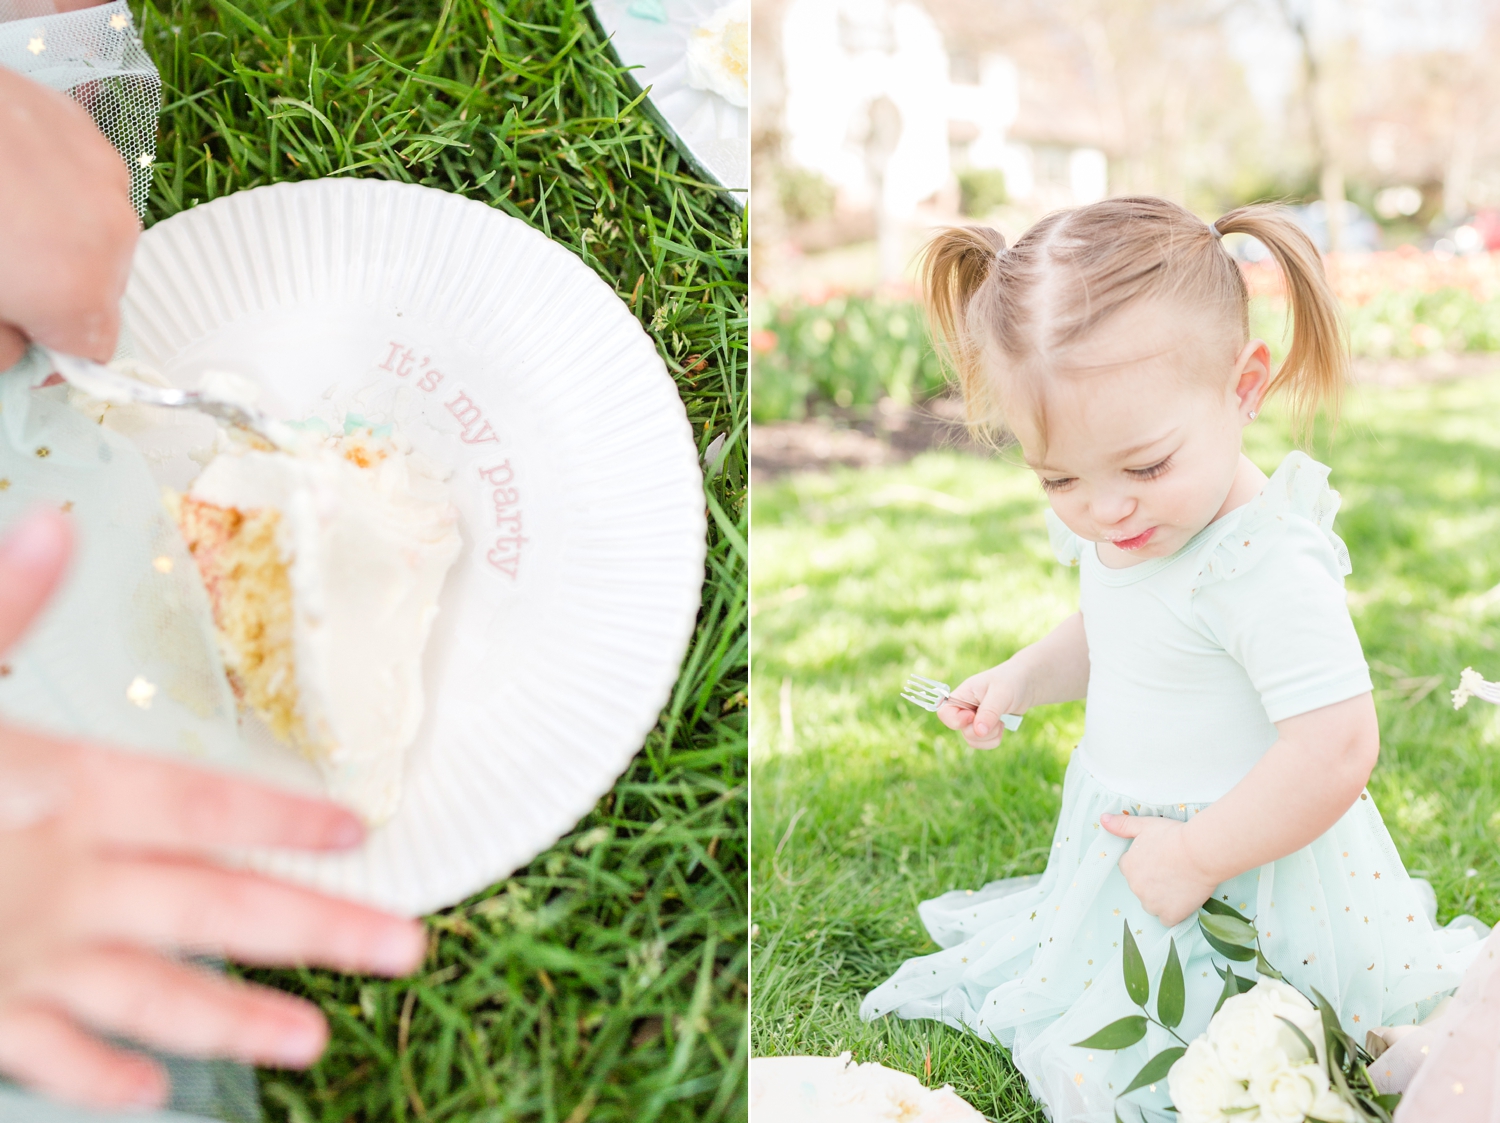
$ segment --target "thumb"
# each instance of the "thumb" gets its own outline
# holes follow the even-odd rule
[[[72,548],[72,535],[68,520],[60,513],[50,508],[41,508],[22,516],[0,540],[0,652],[9,651],[27,630],[51,596],[62,576]]]
[[[1118,814],[1106,813],[1100,816],[1100,824],[1109,833],[1122,838],[1133,839],[1139,836],[1144,830],[1144,818],[1127,814]]]

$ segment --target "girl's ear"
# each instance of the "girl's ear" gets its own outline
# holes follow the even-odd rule
[[[1247,423],[1260,411],[1263,399],[1271,380],[1271,359],[1268,346],[1263,340],[1255,339],[1246,344],[1237,358],[1234,374],[1236,384],[1235,391],[1240,403],[1240,410]]]

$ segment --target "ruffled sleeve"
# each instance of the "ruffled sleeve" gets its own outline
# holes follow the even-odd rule
[[[1372,689],[1368,668],[1347,605],[1343,579],[1351,570],[1347,549],[1332,528],[1340,497],[1327,484],[1329,469],[1300,453],[1291,453],[1239,519],[1228,519],[1226,529],[1204,545],[1190,597],[1192,614],[1216,642],[1242,666],[1273,723],[1366,693]]]
[[[1201,547],[1199,572],[1194,583],[1194,593],[1213,582],[1233,580],[1254,568],[1297,523],[1311,524],[1328,543],[1339,578],[1353,572],[1347,547],[1332,527],[1342,499],[1328,484],[1330,469],[1300,452],[1292,452],[1283,460],[1258,497],[1248,504],[1240,518]]]
[[[1066,526],[1050,507],[1044,511],[1051,545],[1057,558],[1062,564],[1073,567],[1078,567],[1084,542]]]

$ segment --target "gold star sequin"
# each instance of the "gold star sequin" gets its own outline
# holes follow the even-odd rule
[[[132,681],[126,691],[126,697],[132,703],[142,709],[149,709],[158,688],[142,676],[137,675]]]
[[[148,152],[142,152],[136,160],[137,164],[143,168],[151,167],[154,159],[152,154]]]
[[[129,16],[122,13],[118,13],[110,18],[110,26],[116,30],[122,30],[128,26],[130,21]]]
[[[36,36],[29,39],[27,46],[28,51],[35,56],[43,52],[46,48],[43,37]]]
[[[167,574],[171,572],[173,568],[173,559],[165,555],[156,557],[153,561],[153,568],[163,574]]]

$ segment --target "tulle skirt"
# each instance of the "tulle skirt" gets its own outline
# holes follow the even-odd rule
[[[921,919],[941,951],[909,960],[861,1003],[861,1017],[931,1018],[971,1031],[1008,1048],[1034,1094],[1057,1122],[1112,1123],[1115,1099],[1152,1055],[1179,1042],[1153,1024],[1143,1042],[1118,1052],[1080,1049],[1074,1045],[1119,1018],[1138,1013],[1123,985],[1120,947],[1126,923],[1145,960],[1153,986],[1148,1008],[1155,1014],[1155,988],[1174,938],[1186,981],[1186,1011],[1176,1031],[1188,1042],[1204,1031],[1224,983],[1214,967],[1228,964],[1206,942],[1192,917],[1169,930],[1141,907],[1117,866],[1129,843],[1101,829],[1100,815],[1125,811],[1188,821],[1208,804],[1141,804],[1106,788],[1091,775],[1080,750],[1069,763],[1049,862],[1044,873],[947,893],[918,906]],[[1408,876],[1369,793],[1364,793],[1333,827],[1308,847],[1222,884],[1214,894],[1255,919],[1267,960],[1306,994],[1316,989],[1329,999],[1357,1041],[1376,1026],[1415,1023],[1457,987],[1487,928],[1469,917],[1438,929],[1430,886]],[[1164,1082],[1129,1097],[1152,1119],[1171,1120]],[[1253,964],[1233,963],[1237,973],[1253,979]]]

